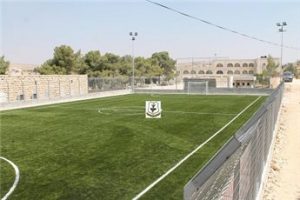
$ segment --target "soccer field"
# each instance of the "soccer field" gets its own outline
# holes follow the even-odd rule
[[[187,155],[227,124],[225,128],[200,149],[192,155],[143,195],[140,199],[182,199],[184,186],[222,146],[254,113],[267,97],[249,96],[209,96],[176,94],[172,95],[156,95],[132,94],[122,96],[112,97],[46,106],[0,112],[1,120],[1,151],[0,155],[10,160],[18,166],[20,173],[20,179],[9,199],[73,199],[132,199],[179,162]],[[5,161],[0,159],[0,176],[1,198],[8,192],[15,180],[14,168]],[[162,119],[145,119],[145,104],[146,100],[160,100],[162,105]],[[232,121],[238,114],[240,114],[236,119]]]

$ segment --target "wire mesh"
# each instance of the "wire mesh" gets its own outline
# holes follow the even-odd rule
[[[256,199],[261,186],[263,173],[267,160],[271,144],[274,137],[274,130],[282,98],[284,87],[282,82],[278,87],[268,98],[264,104],[255,114],[222,148],[205,167],[200,170],[184,187],[184,199],[194,200],[195,199],[206,199],[239,200],[251,200]],[[229,146],[233,141],[238,141],[238,146],[235,146],[234,152]],[[224,159],[223,155],[227,155],[226,159]],[[206,170],[208,169],[215,169],[213,170]]]

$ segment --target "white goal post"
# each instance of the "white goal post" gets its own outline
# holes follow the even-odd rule
[[[195,94],[203,94],[207,95],[208,93],[208,81],[203,81],[204,80],[200,81],[196,81],[198,82],[193,81],[189,81],[187,87],[187,93],[188,95]]]

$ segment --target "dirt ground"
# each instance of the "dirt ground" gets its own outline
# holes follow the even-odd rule
[[[282,104],[282,108],[279,120],[279,127],[278,129],[274,148],[268,176],[262,197],[263,200],[300,200],[300,80],[295,80],[291,83],[286,83],[284,96]]]

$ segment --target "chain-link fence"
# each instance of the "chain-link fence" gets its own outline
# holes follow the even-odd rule
[[[112,90],[116,90],[125,89],[129,87],[130,86],[130,82],[129,78],[101,78],[95,77],[97,78],[88,78],[88,89],[89,93],[96,92],[107,91]]]
[[[90,77],[92,78],[88,78],[88,85],[89,93],[107,91],[126,89],[131,89],[132,87],[132,78],[130,77],[105,78],[96,77]],[[175,80],[165,80],[164,77],[136,77],[134,80],[134,88],[156,88],[159,86],[163,86],[174,85],[175,87]]]
[[[165,86],[161,86],[142,88],[135,88],[135,93],[147,93],[168,94],[186,94],[213,95],[270,95],[274,90],[275,89],[265,88],[223,88],[209,87],[207,84],[203,83],[201,84],[189,84],[189,86],[185,88],[183,84],[179,84],[167,87]]]
[[[268,157],[272,141],[274,137],[274,130],[282,98],[284,87],[282,82],[278,87],[268,98],[264,104],[246,124],[233,136],[211,160],[208,164],[199,171],[184,187],[184,199],[192,200],[196,199],[207,200],[219,199],[230,200],[251,200],[256,199],[262,186],[262,180]]]

